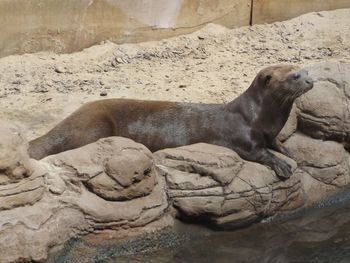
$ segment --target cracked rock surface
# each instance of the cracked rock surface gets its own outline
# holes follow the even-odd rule
[[[1,175],[0,192],[0,248],[1,262],[28,261],[43,261],[47,259],[50,248],[62,245],[71,238],[88,235],[92,239],[100,240],[101,236],[106,239],[136,236],[172,225],[172,220],[167,214],[168,203],[164,187],[164,180],[157,175],[150,151],[143,146],[125,138],[112,137],[103,139],[97,142],[78,149],[51,156],[41,161],[29,160],[23,169],[27,169],[24,177],[20,179],[4,180],[12,177],[11,170]],[[0,141],[1,146],[8,154],[16,156],[17,152],[17,143],[21,141],[20,133],[13,127],[7,125],[8,129],[2,128],[2,138],[12,138],[4,142]],[[11,159],[3,159],[3,165],[12,165]]]
[[[87,189],[93,193],[106,200],[113,201],[124,201],[143,196],[149,195],[152,191],[157,183],[156,177],[152,160],[152,154],[145,146],[135,143],[131,140],[124,138],[105,138],[95,143],[86,146],[81,149],[81,153],[77,155],[76,151],[67,151],[55,156],[50,156],[42,160],[51,164],[64,170],[71,171],[72,174],[76,174]],[[55,187],[55,182],[52,186]],[[70,175],[65,174],[66,177]]]
[[[223,147],[203,143],[171,149],[162,150],[156,153],[158,166],[166,180],[168,187],[168,193],[174,206],[178,211],[181,218],[207,222],[218,227],[228,228],[246,225],[281,210],[289,210],[299,207],[303,204],[302,194],[299,177],[295,176],[285,181],[278,179],[270,169],[262,165],[242,160],[235,152]],[[286,157],[284,159],[290,163],[295,171],[297,163]]]

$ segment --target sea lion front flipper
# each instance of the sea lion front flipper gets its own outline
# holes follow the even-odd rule
[[[274,162],[277,162],[272,166],[274,167],[271,167],[275,172],[277,176],[283,179],[287,179],[291,176],[293,172],[292,171],[292,167],[285,161],[275,156],[275,158]]]
[[[257,162],[270,167],[273,171],[274,170],[277,176],[282,179],[288,179],[292,174],[292,167],[285,161],[279,158],[265,148],[256,148],[247,156],[242,157],[248,160]]]

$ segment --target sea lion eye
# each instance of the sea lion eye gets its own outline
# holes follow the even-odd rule
[[[267,75],[265,78],[265,86],[268,85],[272,78],[272,76],[271,75]]]
[[[301,74],[299,73],[294,73],[293,75],[293,79],[296,80],[300,78],[301,76]]]

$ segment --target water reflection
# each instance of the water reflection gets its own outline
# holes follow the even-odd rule
[[[150,253],[130,256],[120,257],[106,261],[107,262],[166,262],[170,263],[174,262],[197,262],[206,263],[247,262],[280,263],[291,262],[295,263],[308,262],[322,262],[341,263],[350,262],[350,204],[341,204],[331,208],[315,209],[284,222],[276,222],[258,225],[242,230],[230,232],[212,232],[208,231],[199,238],[199,229],[193,230],[191,226],[182,226],[182,231],[192,231],[197,238],[179,247],[165,249]]]
[[[89,245],[84,241],[79,241],[71,245],[58,257],[53,258],[48,262],[77,262],[122,263],[131,262],[154,263],[191,263],[195,262],[206,263],[245,263],[252,263],[256,262],[263,263],[300,263],[304,262],[315,263],[341,263],[350,262],[350,190],[323,202],[319,207],[295,214],[291,217],[277,220],[273,222],[255,225],[248,228],[229,232],[217,232],[195,225],[187,225],[180,223],[169,233],[159,236],[160,242],[152,238],[148,238],[121,244],[114,243],[111,245],[98,247]],[[145,250],[150,252],[140,253]],[[124,255],[130,253],[134,255]]]

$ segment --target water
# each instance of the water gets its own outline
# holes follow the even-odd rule
[[[263,263],[298,263],[307,262],[318,263],[322,262],[339,263],[350,262],[350,208],[349,193],[346,192],[330,199],[318,206],[305,212],[295,214],[291,217],[277,220],[273,222],[254,225],[248,228],[234,231],[222,232],[212,231],[203,227],[178,223],[174,229],[162,236],[153,237],[145,240],[134,241],[124,244],[97,250],[95,248],[93,257],[86,258],[80,257],[78,261],[73,259],[68,252],[62,262],[89,262],[112,263],[140,262],[145,263],[184,263],[189,262],[211,263],[242,262],[252,263],[256,262]],[[76,251],[76,244],[71,251]],[[83,246],[78,249],[87,250]],[[143,254],[139,251],[148,251]],[[61,261],[56,259],[55,263]]]

